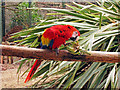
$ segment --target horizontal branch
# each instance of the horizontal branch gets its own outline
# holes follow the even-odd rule
[[[6,56],[15,56],[25,58],[34,58],[42,60],[48,60],[63,61],[77,61],[92,62],[106,62],[111,63],[120,62],[120,52],[110,52],[94,51],[90,51],[88,52],[92,55],[85,54],[87,55],[74,55],[70,54],[67,50],[60,50],[60,52],[57,56],[56,53],[54,51],[50,50],[43,49],[31,48],[16,46],[2,45],[0,45],[0,50],[2,50],[1,55]]]

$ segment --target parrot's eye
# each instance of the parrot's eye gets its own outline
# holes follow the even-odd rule
[[[77,32],[74,33],[79,34]]]
[[[74,37],[78,36],[78,32],[76,30],[74,33],[73,31],[73,36],[76,36]]]

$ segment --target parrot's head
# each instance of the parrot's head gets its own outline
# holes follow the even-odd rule
[[[67,26],[70,30],[71,31],[71,35],[70,39],[74,41],[77,40],[80,35],[80,32],[74,27],[70,25],[67,25]]]

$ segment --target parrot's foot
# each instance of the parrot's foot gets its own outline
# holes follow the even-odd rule
[[[64,46],[72,45],[71,44],[71,43],[65,43]]]
[[[86,54],[91,55],[91,54],[87,52],[88,51],[81,49],[79,49],[75,52],[78,53],[81,55],[82,55]]]
[[[59,49],[57,48],[55,49],[54,49],[56,53],[56,57],[59,53]]]

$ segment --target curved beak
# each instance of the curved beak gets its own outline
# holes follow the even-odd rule
[[[73,41],[78,41],[79,37],[80,36],[75,36],[77,37],[71,37],[70,39]]]

